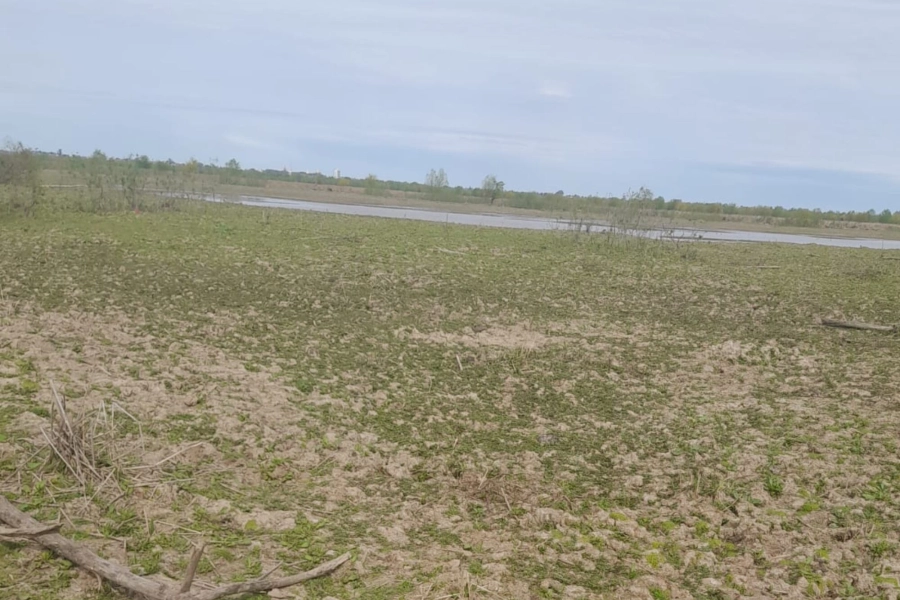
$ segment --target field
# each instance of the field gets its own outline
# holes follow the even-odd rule
[[[0,220],[0,492],[43,522],[62,522],[62,533],[141,573],[181,579],[192,543],[210,542],[199,576],[209,582],[248,579],[270,571],[296,572],[349,550],[353,561],[333,575],[274,597],[387,599],[514,598],[896,598],[900,588],[900,358],[896,334],[825,329],[818,320],[830,316],[891,325],[899,321],[900,261],[891,252],[766,245],[673,244],[599,236],[495,230],[186,203],[176,212],[102,215],[63,213]],[[124,599],[123,595],[32,544],[0,542],[0,597],[42,600],[61,598]],[[54,385],[71,411],[96,427],[97,474],[82,484],[51,454],[41,430],[49,427]]]

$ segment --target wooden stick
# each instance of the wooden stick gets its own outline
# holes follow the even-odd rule
[[[171,596],[165,584],[152,581],[135,575],[120,566],[101,558],[87,548],[74,543],[57,533],[49,533],[34,537],[38,543],[62,557],[92,573],[116,585],[155,600],[170,600]],[[14,527],[35,530],[41,529],[43,525],[14,506],[4,496],[0,495],[0,520]]]
[[[151,465],[142,465],[131,467],[126,467],[126,470],[135,470],[152,469],[160,466],[182,454],[188,451],[203,444],[205,442],[196,442],[166,457]]]
[[[898,330],[896,326],[873,325],[860,322],[846,321],[841,321],[830,319],[822,319],[822,325],[828,327],[848,329],[889,332],[893,332]]]
[[[61,524],[55,524],[57,525],[47,526],[37,529],[7,528],[0,528],[0,537],[13,538],[25,538],[27,539],[46,534],[56,532],[61,528]]]
[[[291,576],[277,579],[261,579],[248,582],[230,584],[222,587],[197,594],[190,600],[216,600],[228,596],[241,594],[256,593],[289,587],[330,574],[351,558],[350,553],[346,553],[333,560],[322,564],[306,572]]]
[[[202,544],[194,548],[190,560],[180,591],[182,593],[186,593],[190,591],[196,572],[205,548],[205,543]]]
[[[218,600],[231,595],[261,592],[293,586],[307,581],[329,575],[350,559],[351,555],[347,553],[303,573],[276,579],[260,579],[248,582],[231,584],[204,591],[182,591],[186,586],[190,588],[203,548],[194,550],[183,584],[179,588],[175,582],[168,583],[137,576],[124,567],[100,557],[89,549],[56,533],[57,526],[48,527],[20,510],[0,494],[0,520],[13,527],[13,531],[30,534],[25,536],[96,576],[133,593],[154,600]]]

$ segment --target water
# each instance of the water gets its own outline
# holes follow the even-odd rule
[[[572,231],[585,228],[584,224],[558,219],[535,218],[495,214],[476,214],[454,213],[402,207],[338,204],[248,196],[241,196],[238,202],[250,206],[287,209],[362,216],[413,220],[474,226],[519,229]],[[641,230],[639,236],[655,239],[675,239],[732,242],[759,242],[801,244],[814,244],[837,247],[900,250],[900,240],[832,237],[809,235],[738,231],[685,229],[668,229],[664,230]],[[611,227],[600,224],[591,224],[590,233],[601,233],[613,231]]]

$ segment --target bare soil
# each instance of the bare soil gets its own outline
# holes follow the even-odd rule
[[[900,588],[900,483],[897,337],[820,328],[816,317],[837,315],[884,323],[895,319],[900,265],[872,251],[698,245],[689,253],[656,241],[597,242],[557,234],[493,231],[316,215],[277,214],[263,220],[259,212],[235,207],[201,207],[194,213],[32,220],[0,224],[0,491],[36,516],[140,573],[180,579],[192,542],[209,541],[213,549],[201,565],[202,579],[225,581],[299,570],[350,549],[355,559],[333,577],[290,592],[301,598],[760,598],[853,597],[896,598]],[[41,430],[48,426],[51,384],[60,389],[72,414],[102,415],[113,441],[99,467],[110,477],[82,491],[48,452]],[[12,598],[117,598],[122,596],[30,545],[0,545],[0,591]],[[752,264],[779,264],[778,271],[747,269]]]

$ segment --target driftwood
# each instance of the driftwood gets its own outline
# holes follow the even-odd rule
[[[289,587],[314,579],[329,575],[350,559],[349,552],[303,573],[287,577],[271,579],[266,576],[260,579],[227,585],[203,591],[191,591],[194,576],[202,556],[203,546],[197,547],[192,554],[186,575],[180,586],[177,582],[168,583],[135,575],[126,568],[100,557],[89,549],[66,538],[57,533],[59,526],[46,526],[21,511],[0,494],[0,519],[12,528],[0,530],[0,536],[30,539],[80,567],[123,589],[152,600],[215,600],[240,594],[256,593]]]
[[[17,539],[15,538],[30,539],[40,535],[57,532],[61,528],[61,524],[58,524],[50,526],[44,526],[38,529],[8,528],[0,528],[0,537]]]
[[[841,321],[830,319],[822,319],[822,325],[828,327],[848,329],[873,331],[892,332],[898,331],[897,326],[872,325],[860,322],[846,321]]]

